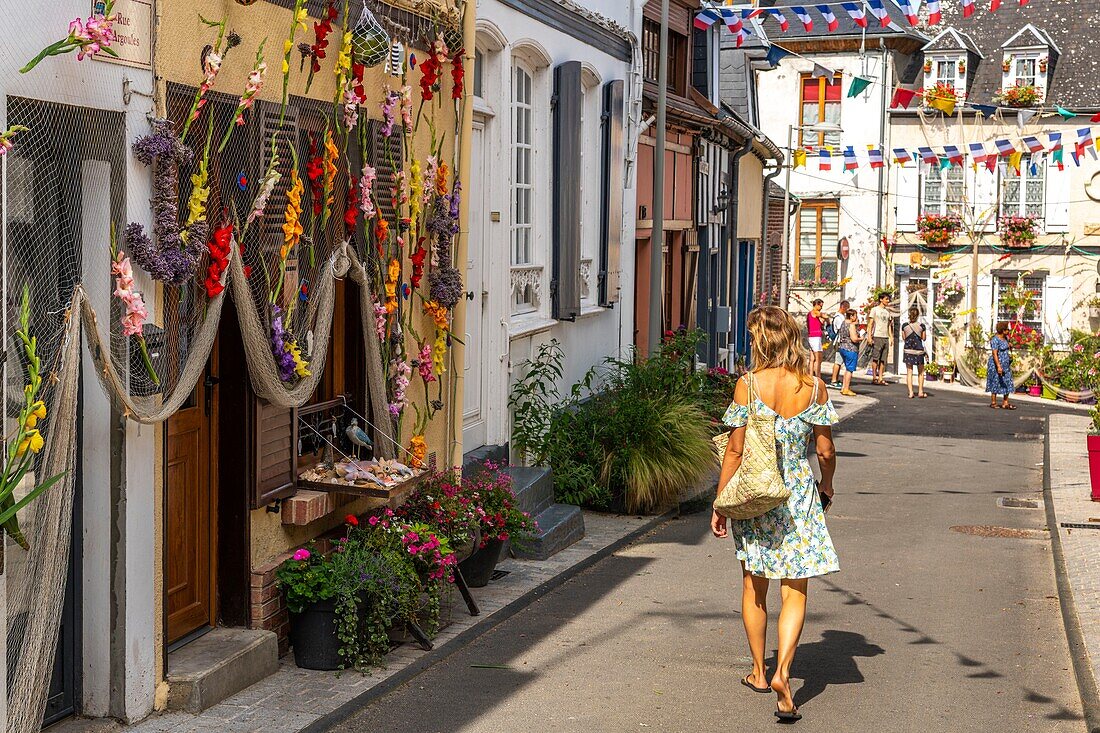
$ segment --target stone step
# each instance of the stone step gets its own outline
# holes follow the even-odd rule
[[[583,515],[579,507],[573,505],[553,504],[535,516],[540,530],[538,537],[527,543],[523,549],[513,547],[513,554],[522,559],[545,560],[584,537],[585,532]]]
[[[552,474],[550,468],[540,467],[508,466],[507,471],[513,480],[513,490],[516,496],[518,507],[532,516],[536,516],[550,507],[554,502],[554,495]]]
[[[508,445],[486,445],[470,451],[464,454],[462,468],[464,473],[480,464],[490,460],[499,464],[505,464],[508,460]]]
[[[216,628],[168,655],[169,710],[199,713],[276,672],[279,667],[277,635],[271,631],[234,628]]]

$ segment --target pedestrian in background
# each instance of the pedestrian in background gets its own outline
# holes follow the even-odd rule
[[[810,371],[817,379],[821,379],[821,370],[823,359],[823,342],[825,318],[822,312],[823,306],[823,300],[819,298],[812,301],[812,308],[807,317],[807,333],[812,362]]]
[[[998,408],[997,399],[998,395],[1002,396],[1000,407],[1004,409],[1015,410],[1015,406],[1010,404],[1009,399],[1015,387],[1011,366],[1012,360],[1010,348],[1007,338],[1009,327],[1008,322],[1002,321],[996,324],[995,333],[990,342],[990,355],[987,365],[987,378],[986,391],[990,393],[991,399],[990,408]]]
[[[872,384],[887,385],[885,378],[890,343],[893,333],[892,314],[890,308],[890,295],[883,293],[879,299],[879,303],[870,310],[869,317],[870,324],[868,335],[871,341]]]
[[[840,379],[840,370],[846,364],[840,352],[837,342],[842,331],[847,328],[847,320],[846,316],[850,309],[850,304],[848,300],[842,300],[839,305],[838,311],[833,317],[831,322],[832,328],[831,340],[833,347],[831,386],[838,389],[842,387]]]
[[[906,383],[910,400],[915,396],[926,399],[927,395],[924,391],[926,354],[925,343],[927,332],[925,324],[919,321],[920,312],[916,306],[911,306],[908,312],[909,320],[903,327],[901,333],[904,353],[903,360],[906,367]],[[918,393],[914,395],[914,371],[916,371],[916,378]]]
[[[760,516],[731,522],[715,510],[712,515],[712,533],[720,539],[732,534],[743,573],[742,618],[748,640],[753,666],[751,673],[741,679],[741,683],[759,693],[775,692],[778,697],[776,715],[783,723],[801,719],[793,700],[789,682],[791,667],[805,621],[808,578],[839,571],[838,559],[825,523],[825,510],[832,501],[836,455],[830,427],[838,419],[823,382],[810,372],[810,356],[802,345],[799,324],[785,311],[772,305],[752,310],[747,323],[752,349],[752,370],[737,382],[733,401],[722,420],[732,428],[718,484],[721,491],[741,466],[750,408],[775,414],[775,432],[783,481],[792,493],[786,502]],[[766,599],[770,579],[780,580],[782,604],[778,621],[777,667],[771,680],[767,680],[765,664],[767,617]],[[817,483],[807,457],[807,442],[812,435],[822,475]]]
[[[841,359],[845,370],[841,392],[844,396],[856,396],[855,392],[851,390],[851,380],[858,367],[859,345],[863,338],[860,334],[856,310],[850,309],[845,314],[845,322],[838,333],[836,347],[838,355]]]

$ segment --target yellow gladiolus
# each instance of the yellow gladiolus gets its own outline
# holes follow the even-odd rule
[[[28,449],[33,453],[37,454],[44,446],[44,440],[40,432],[36,428],[26,432],[17,449],[17,455],[20,456],[24,455]]]
[[[309,368],[309,362],[304,359],[300,349],[296,342],[292,342],[285,345],[287,352],[291,354],[295,367],[295,372],[298,376],[303,378],[311,376]]]
[[[415,232],[417,229],[417,225],[422,209],[422,199],[424,191],[424,185],[422,171],[419,161],[414,159],[410,165],[409,178],[409,207],[410,229]]]
[[[285,262],[293,248],[297,245],[304,230],[300,220],[302,212],[301,201],[304,191],[304,186],[296,169],[291,170],[291,186],[287,194],[287,204],[284,223],[282,228],[284,233],[284,243],[280,250],[281,259]]]
[[[46,417],[46,408],[43,401],[36,401],[30,408],[25,424],[25,428],[29,430],[35,428],[38,422]]]
[[[198,171],[191,176],[192,190],[188,202],[188,216],[185,227],[189,228],[196,223],[206,218],[206,208],[210,192],[209,183],[209,170],[207,161],[203,160],[200,164]],[[180,237],[186,242],[190,232],[184,231]]]

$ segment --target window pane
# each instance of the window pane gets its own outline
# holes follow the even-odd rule
[[[479,49],[475,51],[474,67],[473,86],[473,94],[478,97],[483,97],[483,78],[484,54]]]
[[[964,169],[958,166],[954,166],[945,171],[946,177],[945,213],[962,215],[966,198]]]
[[[840,102],[841,98],[841,79],[834,79],[832,80],[827,80],[825,87],[825,98],[827,102],[831,101]]]
[[[923,193],[921,204],[921,212],[927,214],[937,214],[941,213],[942,203],[942,193],[941,180],[939,171],[930,167],[927,167],[923,176],[924,180]]]
[[[838,261],[834,258],[823,258],[820,267],[820,275],[821,279],[832,280],[838,280]]]
[[[813,125],[819,122],[819,106],[816,101],[803,104],[802,109],[802,113],[801,124],[804,126]],[[812,133],[808,133],[807,139],[811,139],[814,137]]]
[[[804,78],[802,84],[802,100],[806,102],[817,102],[819,99],[820,81],[816,78]]]
[[[839,125],[841,121],[841,103],[838,101],[834,102],[826,102],[824,110],[824,121],[828,123]],[[824,135],[825,143],[835,148],[840,148],[840,132],[831,132]]]

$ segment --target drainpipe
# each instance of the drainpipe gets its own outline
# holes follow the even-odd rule
[[[754,139],[750,136],[746,140],[743,146],[738,149],[729,151],[729,179],[728,183],[729,199],[727,206],[727,233],[726,244],[729,254],[729,270],[727,276],[729,280],[728,292],[730,297],[729,307],[731,316],[730,330],[727,334],[727,351],[730,351],[729,337],[734,331],[735,326],[733,319],[735,303],[733,297],[735,291],[736,273],[740,264],[736,260],[737,229],[739,218],[739,160],[752,150]],[[736,361],[736,352],[732,355]]]
[[[768,249],[767,239],[768,233],[768,214],[770,207],[770,201],[768,193],[770,182],[779,175],[783,168],[777,163],[776,167],[765,175],[763,182],[763,206],[761,232],[760,243],[761,241],[761,281],[762,285],[770,282],[771,278],[771,273],[767,271],[766,265],[770,259],[767,255]]]
[[[877,186],[878,199],[876,216],[877,220],[876,230],[879,240],[874,244],[876,255],[876,288],[883,285],[883,261],[886,255],[885,248],[880,252],[878,247],[882,246],[884,217],[884,202],[885,174],[886,166],[879,167]],[[884,40],[880,36],[879,41],[882,58],[881,70],[882,106],[880,113],[880,125],[879,146],[884,158],[887,154],[885,141],[886,135],[887,99],[887,84],[886,86],[888,55]]]

